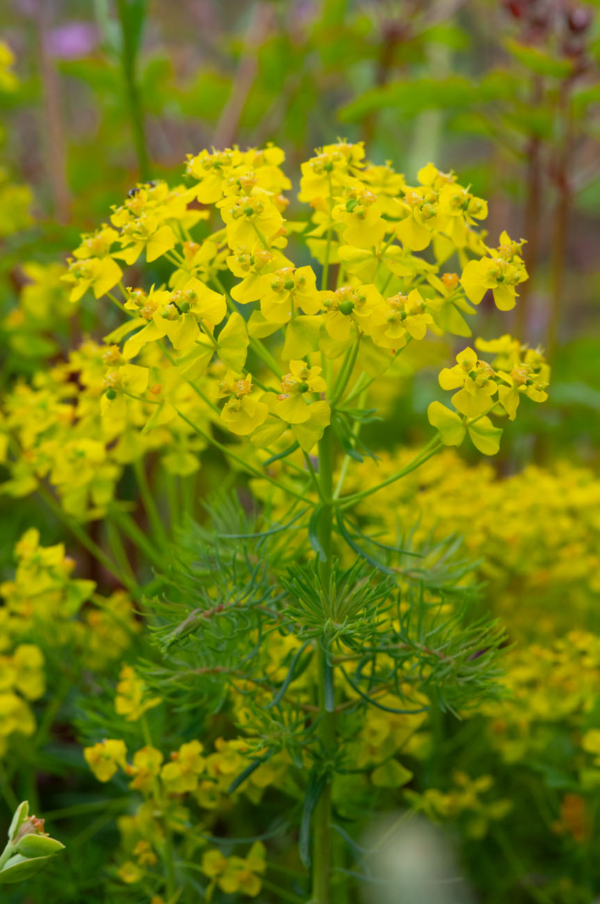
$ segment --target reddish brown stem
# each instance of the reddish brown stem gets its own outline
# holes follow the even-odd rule
[[[555,177],[557,196],[553,220],[551,279],[551,300],[546,343],[547,357],[552,358],[557,346],[563,307],[565,283],[565,270],[568,223],[572,192],[569,171],[571,160],[573,141],[573,124],[570,103],[571,82],[568,80],[563,83],[561,90],[560,107],[563,129],[563,139],[556,164]]]
[[[540,245],[540,232],[543,191],[542,142],[538,136],[532,135],[527,146],[526,201],[524,219],[524,238],[528,241],[524,247],[524,258],[529,278],[521,287],[519,300],[516,310],[516,336],[523,341],[525,337],[530,294],[534,286]],[[532,102],[535,107],[541,103],[543,95],[543,81],[539,77],[534,80]]]

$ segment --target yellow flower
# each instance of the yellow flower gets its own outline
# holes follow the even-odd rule
[[[432,230],[437,224],[438,205],[437,200],[437,193],[429,189],[412,188],[406,187],[403,200],[399,206],[404,215],[396,227],[396,233],[403,244],[412,251],[422,251],[430,245],[433,234]]]
[[[415,339],[419,340],[424,338],[428,325],[433,324],[433,318],[426,310],[425,303],[418,290],[414,289],[406,296],[399,294],[388,298],[382,303],[375,306],[371,315],[371,337],[376,345],[385,348],[398,349],[406,345],[408,335]]]
[[[503,430],[495,427],[488,416],[478,416],[472,423],[457,414],[436,400],[429,405],[427,412],[429,423],[438,429],[442,443],[449,446],[459,446],[467,434],[468,434],[476,448],[485,455],[493,455],[498,452],[500,440]]]
[[[231,272],[242,281],[231,289],[231,297],[239,303],[244,304],[258,300],[264,292],[264,276],[281,267],[287,266],[291,263],[276,249],[272,251],[264,249],[255,242],[248,247],[242,246],[236,249],[234,254],[227,257],[227,264]]]
[[[321,308],[321,294],[316,288],[316,277],[311,267],[307,266],[297,269],[293,267],[281,268],[263,278],[263,292],[260,297],[261,310],[266,320],[278,324],[283,324],[289,321],[300,308],[306,315],[315,315]]]
[[[321,367],[310,367],[303,361],[290,360],[290,372],[282,378],[281,387],[281,394],[277,396],[277,403],[274,408],[274,413],[283,420],[290,424],[302,424],[310,419],[310,411],[311,405],[306,397],[306,393],[321,393],[326,391],[327,386],[321,375]]]
[[[249,395],[253,392],[252,377],[250,374],[243,378],[224,381],[219,385],[219,395],[229,397],[221,413],[221,418],[231,432],[241,436],[249,435],[266,420],[269,412],[267,405]]]
[[[140,882],[143,877],[143,871],[139,866],[131,861],[127,861],[118,868],[118,873],[121,880],[127,884],[134,884]]]
[[[130,787],[135,790],[139,790],[145,793],[150,793],[153,789],[154,785],[154,781],[159,774],[164,757],[161,751],[151,746],[147,746],[137,751],[134,755],[132,765],[128,765],[126,769],[128,775],[133,776],[133,780],[130,783]]]
[[[149,368],[131,364],[125,364],[115,370],[110,371],[106,374],[105,381],[106,392],[102,395],[101,406],[101,417],[111,420],[126,420],[131,396],[138,396],[145,392],[148,385],[149,375]]]
[[[371,315],[376,305],[382,302],[381,296],[374,285],[362,285],[355,288],[351,286],[342,286],[334,292],[324,292],[323,306],[326,311],[324,324],[327,332],[334,341],[342,344],[351,342],[353,337],[357,335],[356,328],[359,327],[362,331],[369,333]]]
[[[600,729],[591,729],[584,734],[582,740],[582,746],[585,751],[600,757]]]
[[[16,674],[14,685],[28,700],[35,700],[41,698],[45,692],[46,686],[44,671],[44,656],[39,647],[33,644],[20,644],[14,651],[12,659]]]
[[[158,859],[149,842],[142,839],[136,845],[133,852],[137,859],[138,863],[141,867],[146,866],[152,866],[156,864]]]
[[[145,684],[137,675],[132,666],[124,665],[121,670],[119,683],[117,685],[117,695],[115,699],[115,709],[118,714],[126,716],[127,721],[137,721],[148,710],[157,706],[162,702],[162,698],[158,697],[149,698],[145,697]]]
[[[475,224],[475,219],[486,219],[488,212],[487,203],[481,199],[473,196],[468,190],[455,183],[447,183],[439,189],[439,217],[444,233],[450,237],[456,247],[461,248],[467,244],[467,226]]]
[[[213,204],[222,198],[224,186],[233,169],[241,164],[243,157],[241,152],[237,148],[211,152],[204,150],[194,156],[189,155],[187,163],[187,174],[196,180],[199,184],[193,190],[193,196],[202,204]]]
[[[444,368],[439,375],[439,381],[441,388],[448,390],[461,388],[452,398],[452,402],[458,411],[470,418],[482,415],[492,407],[493,403],[491,398],[497,391],[496,375],[492,367],[485,362],[479,360],[475,351],[471,348],[467,348],[456,356],[457,364],[452,368]]]
[[[163,766],[161,772],[161,778],[168,792],[178,794],[194,791],[198,788],[199,776],[204,772],[206,760],[201,755],[204,746],[196,740],[182,745],[177,753],[171,753],[171,761]]]
[[[511,310],[516,304],[516,286],[529,278],[520,254],[521,242],[512,242],[505,231],[501,236],[501,243],[498,249],[489,250],[490,257],[485,257],[478,261],[470,261],[463,270],[461,282],[468,298],[475,304],[479,304],[487,291],[491,288],[497,309],[504,311]]]
[[[13,733],[17,733],[26,736],[30,736],[34,734],[36,729],[36,723],[32,712],[29,706],[23,699],[13,692],[0,693],[0,738],[6,738]]]
[[[0,40],[0,91],[7,92],[11,92],[15,90],[18,85],[18,80],[12,69],[15,59],[13,52],[6,42]]]
[[[259,894],[261,887],[260,875],[266,870],[266,852],[263,843],[259,841],[254,843],[245,859],[238,856],[226,858],[216,849],[205,852],[202,859],[202,871],[223,891],[228,894],[239,892],[254,897]]]
[[[318,199],[324,199],[332,197],[341,187],[352,184],[355,178],[355,174],[360,170],[365,153],[363,143],[351,144],[342,141],[335,144],[327,145],[318,151],[316,156],[301,165],[302,175],[298,197],[300,201],[311,203]]]
[[[514,420],[520,401],[521,394],[525,394],[529,398],[538,403],[545,401],[548,397],[545,387],[549,384],[542,381],[539,375],[535,374],[533,368],[526,364],[515,365],[509,374],[499,370],[498,377],[505,382],[499,385],[498,390],[499,400],[509,416],[510,420]]]
[[[272,202],[272,197],[269,193],[254,187],[252,194],[238,198],[226,197],[216,205],[221,208],[222,217],[226,225],[228,245],[233,249],[243,245],[251,246],[256,243],[257,238],[261,241],[271,242],[276,237],[283,224],[283,219],[279,211]]]
[[[91,257],[79,260],[68,259],[68,272],[61,278],[66,282],[72,285],[70,296],[70,302],[78,302],[91,287],[97,299],[109,292],[119,281],[122,275],[122,270],[111,256],[101,257]]]
[[[106,739],[91,747],[85,748],[83,752],[87,763],[97,779],[102,782],[108,782],[118,770],[119,766],[124,769],[126,768],[126,746],[122,740],[114,739]]]
[[[343,242],[348,245],[360,248],[371,248],[378,245],[382,241],[389,226],[381,216],[382,207],[378,202],[378,196],[366,188],[348,189],[346,202],[333,208],[332,214],[335,220],[340,222],[346,226],[343,232]]]

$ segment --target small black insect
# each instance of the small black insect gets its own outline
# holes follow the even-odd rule
[[[127,192],[127,196],[131,198],[135,196],[140,191],[139,187],[135,187],[131,189]]]

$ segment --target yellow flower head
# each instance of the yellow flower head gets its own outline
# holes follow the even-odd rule
[[[83,752],[87,763],[97,779],[102,782],[107,782],[115,775],[119,767],[126,769],[126,756],[127,752],[125,744],[122,740],[114,739],[107,739],[91,747],[85,748]]]

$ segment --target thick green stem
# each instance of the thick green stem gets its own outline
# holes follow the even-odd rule
[[[332,505],[333,485],[333,434],[330,427],[325,430],[322,440],[319,444],[319,477],[322,498],[325,500],[318,528],[319,540],[325,555],[325,560],[319,563],[319,570],[324,608],[329,611],[331,586],[333,509]],[[332,851],[331,814],[331,778],[330,775],[315,809],[312,891],[312,904],[330,904],[330,886]],[[325,759],[329,759],[334,750],[336,737],[334,713],[326,710],[326,688],[327,650],[322,644],[318,651],[318,698],[320,718],[319,733]]]

